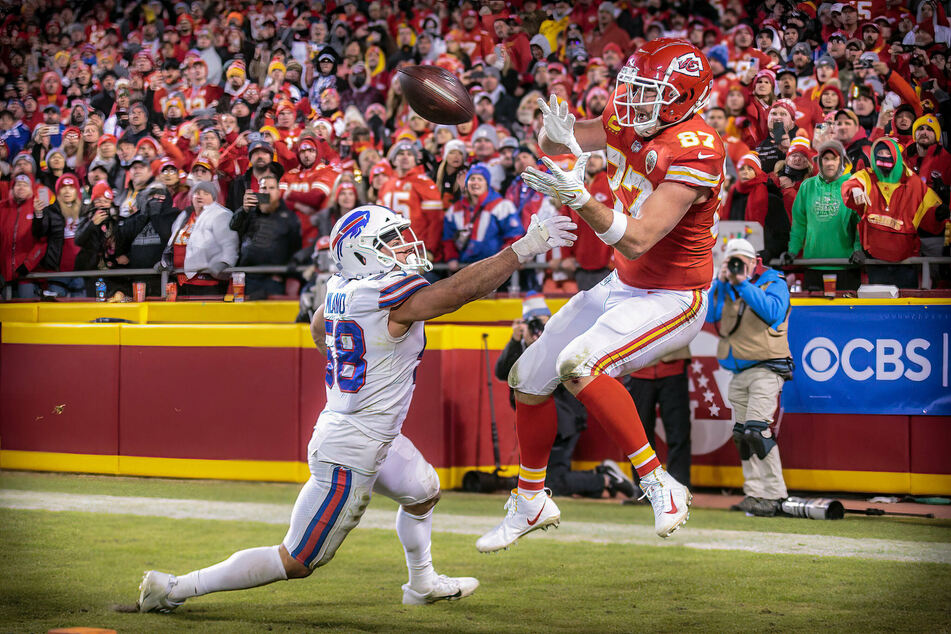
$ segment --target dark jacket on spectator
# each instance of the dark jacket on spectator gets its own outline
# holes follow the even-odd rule
[[[110,268],[118,268],[117,257],[123,253],[119,249],[119,226],[118,209],[112,207],[112,214],[98,226],[93,221],[93,216],[97,210],[90,204],[82,213],[79,227],[76,233],[75,242],[80,248],[75,264],[76,270],[94,270]]]
[[[42,210],[42,217],[38,217],[34,211],[32,226],[33,236],[38,240],[46,238],[47,243],[46,253],[37,269],[48,271],[59,271],[63,250],[65,223],[65,219],[57,201]]]
[[[136,202],[138,212],[119,221],[122,228],[119,233],[133,236],[128,248],[129,268],[151,268],[160,260],[171,235],[171,228],[180,211],[172,206],[172,198],[167,189],[159,183],[154,183],[138,195]]]
[[[282,199],[274,213],[266,214],[256,208],[249,210],[242,206],[235,211],[230,223],[230,228],[238,233],[240,242],[238,266],[275,265],[284,265],[290,262],[291,258],[301,247],[301,229],[300,222],[296,214],[288,209]]]

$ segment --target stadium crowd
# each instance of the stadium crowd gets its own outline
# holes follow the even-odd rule
[[[705,52],[715,77],[705,116],[728,147],[720,218],[764,225],[763,258],[849,258],[853,265],[836,267],[839,289],[858,288],[866,257],[898,262],[910,256],[946,254],[951,155],[946,148],[949,101],[951,24],[941,3],[886,0],[846,3],[621,1],[500,2],[224,0],[77,3],[60,0],[30,0],[6,6],[0,36],[0,274],[18,297],[35,297],[45,288],[60,295],[92,296],[92,281],[52,275],[47,282],[23,279],[29,272],[119,269],[177,269],[181,294],[222,294],[232,267],[308,265],[340,216],[363,202],[378,202],[408,216],[432,258],[452,271],[496,252],[522,235],[531,214],[569,213],[524,185],[519,173],[538,162],[539,99],[552,93],[568,102],[580,119],[600,116],[612,98],[616,73],[639,44],[660,35],[686,38]],[[433,125],[412,111],[401,92],[397,70],[413,64],[435,64],[455,73],[470,90],[476,107],[474,120],[454,126]],[[578,243],[549,255],[548,268],[523,272],[521,288],[568,292],[593,286],[612,269],[612,251],[581,222]],[[587,163],[588,188],[599,201],[611,200],[611,157],[600,154]],[[916,287],[918,269],[899,265],[864,269],[869,281]],[[251,298],[285,293],[283,277],[247,276]],[[821,288],[822,268],[806,272],[806,288]],[[109,278],[110,291],[128,289],[131,279]],[[148,275],[149,294],[157,294],[157,277]]]

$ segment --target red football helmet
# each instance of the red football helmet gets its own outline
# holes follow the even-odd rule
[[[633,127],[641,137],[651,136],[664,127],[683,121],[702,107],[709,97],[712,85],[712,73],[708,61],[701,51],[687,41],[673,38],[658,38],[648,42],[633,55],[629,59],[619,73],[614,98],[618,124],[627,127]]]

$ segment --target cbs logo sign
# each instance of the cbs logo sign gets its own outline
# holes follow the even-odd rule
[[[801,355],[802,368],[809,378],[817,382],[830,381],[840,370],[850,379],[857,381],[866,381],[873,378],[878,381],[894,381],[903,377],[912,381],[925,381],[932,374],[932,364],[921,352],[930,348],[931,344],[928,340],[919,338],[912,339],[905,344],[895,339],[875,339],[874,342],[864,338],[851,339],[839,349],[831,339],[824,337],[816,337],[806,342]],[[861,350],[865,354],[856,354]]]

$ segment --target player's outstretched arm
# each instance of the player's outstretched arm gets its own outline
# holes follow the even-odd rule
[[[534,215],[526,235],[496,255],[467,266],[451,276],[417,292],[398,307],[390,311],[389,328],[391,336],[400,336],[415,322],[422,321],[453,312],[465,304],[483,297],[500,286],[524,263],[554,247],[571,246],[577,238],[572,232],[577,227],[567,216],[554,216],[541,221]]]

